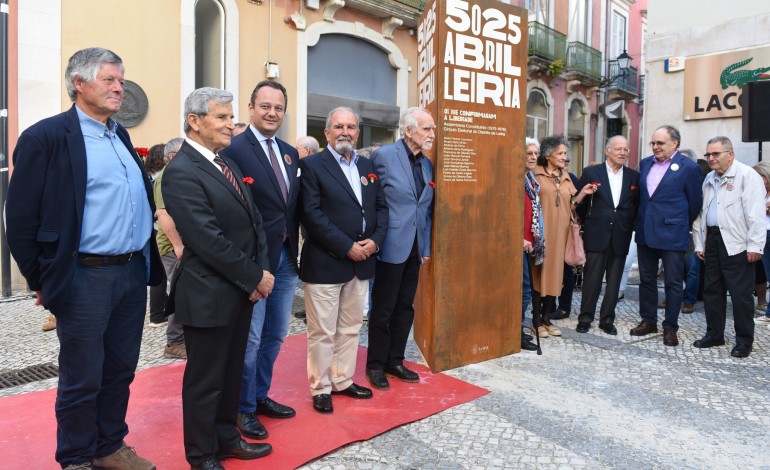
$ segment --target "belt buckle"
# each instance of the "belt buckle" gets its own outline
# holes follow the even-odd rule
[[[136,252],[132,252],[128,254],[128,259],[127,257],[126,263],[128,263],[132,258],[135,253]]]

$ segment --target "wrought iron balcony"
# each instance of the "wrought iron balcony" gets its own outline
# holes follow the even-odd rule
[[[580,42],[570,42],[567,49],[567,58],[566,63],[568,71],[576,71],[596,79],[601,79],[601,71],[602,59],[600,51]]]
[[[633,95],[639,95],[638,78],[638,69],[630,66],[626,72],[621,71],[617,60],[611,60],[609,63],[609,77],[615,77],[608,85],[608,89],[617,89]]]
[[[549,61],[561,60],[566,63],[566,49],[567,38],[564,34],[550,28],[540,23],[532,21],[528,23],[528,30],[529,40],[528,44],[530,57],[535,57],[545,59]]]

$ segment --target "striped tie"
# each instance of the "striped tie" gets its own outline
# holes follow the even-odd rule
[[[243,197],[242,192],[232,172],[226,164],[222,158],[216,155],[213,161],[221,167],[223,175],[228,179],[235,188],[242,199]]]

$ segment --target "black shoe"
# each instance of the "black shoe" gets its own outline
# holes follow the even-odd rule
[[[333,413],[332,397],[328,394],[321,394],[319,395],[313,396],[313,408],[317,411],[321,413]]]
[[[237,428],[242,435],[250,438],[260,440],[268,437],[268,433],[265,428],[259,420],[255,412],[250,413],[238,413],[237,420]]]
[[[220,464],[218,459],[214,456],[207,457],[199,464],[191,467],[192,470],[225,470],[223,466]]]
[[[599,328],[607,334],[612,335],[617,335],[617,330],[614,324],[602,324],[604,325],[599,325]]]
[[[219,452],[216,457],[220,460],[231,458],[243,460],[251,460],[263,457],[271,453],[273,447],[269,444],[263,443],[249,443],[241,439],[236,445],[235,447]]]
[[[387,390],[390,388],[389,383],[384,371],[380,370],[370,369],[366,369],[366,377],[369,382],[375,389],[382,390]]]
[[[705,336],[698,340],[694,341],[693,346],[697,348],[709,348],[717,346],[721,346],[725,344],[724,339],[719,340],[711,338],[707,336]]]
[[[332,391],[332,394],[343,395],[353,398],[358,399],[367,399],[372,398],[373,395],[371,390],[365,387],[360,386],[352,382],[351,385],[345,389],[340,391]]]
[[[591,323],[587,322],[578,322],[578,324],[576,328],[576,332],[581,333],[586,333],[589,331]]]
[[[740,358],[744,358],[749,356],[752,351],[752,347],[740,344],[738,344],[732,349],[731,354],[732,357]]]
[[[522,340],[521,345],[521,349],[524,350],[531,351],[535,351],[538,349],[537,345],[530,340]]]
[[[402,365],[398,365],[394,366],[391,366],[385,369],[386,374],[393,376],[405,382],[414,383],[419,382],[419,375],[416,373],[408,369]]]
[[[304,311],[299,311],[294,314],[294,317],[300,319],[305,319],[306,317],[306,312]]]
[[[557,309],[557,310],[550,314],[549,318],[552,320],[558,320],[565,319],[569,318],[570,314],[570,313],[566,311],[561,309]]]
[[[526,333],[524,329],[522,329],[521,340],[524,341],[531,341],[533,340],[533,336],[529,334]]]
[[[282,419],[294,417],[297,414],[293,408],[280,404],[267,397],[263,400],[257,400],[257,405],[256,414],[278,419]]]

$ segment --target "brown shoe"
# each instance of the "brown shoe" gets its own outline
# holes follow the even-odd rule
[[[679,342],[677,336],[676,331],[672,329],[664,329],[663,336],[663,342],[665,346],[678,346]]]
[[[643,321],[638,324],[639,325],[634,328],[630,330],[630,335],[633,336],[645,336],[645,335],[658,332],[657,325]]]
[[[186,360],[187,358],[186,348],[184,343],[176,343],[178,344],[168,345],[164,348],[164,352],[163,357],[169,359],[182,359]]]
[[[53,314],[49,314],[45,323],[43,324],[42,329],[44,331],[51,331],[56,329],[57,328],[57,324],[55,316]]]
[[[112,454],[107,456],[94,459],[93,466],[102,469],[127,470],[156,470],[156,466],[149,461],[138,456],[132,447],[130,447],[123,443],[122,447]]]
[[[680,313],[689,314],[694,312],[694,305],[685,303],[683,305]]]

